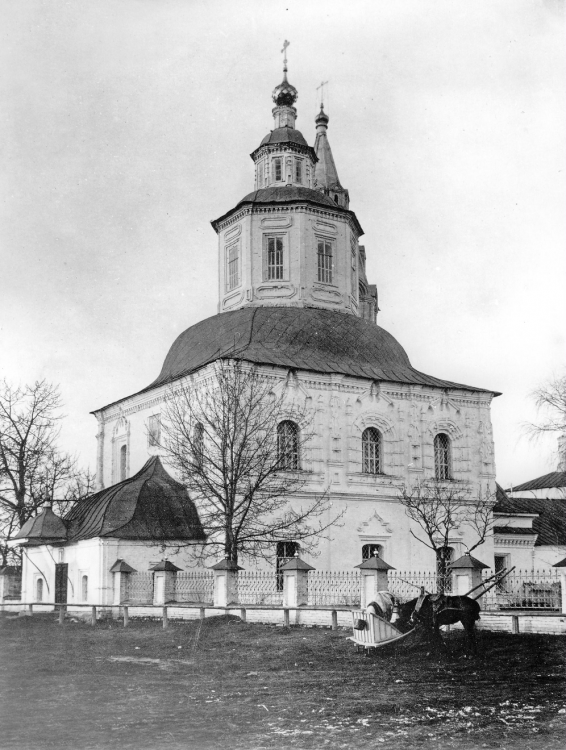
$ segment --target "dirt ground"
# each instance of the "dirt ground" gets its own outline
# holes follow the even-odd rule
[[[53,614],[18,618],[0,614],[0,746],[3,750],[24,749],[90,750],[112,748],[146,750],[157,748],[208,750],[226,748],[231,750],[347,748],[428,749],[512,748],[562,750],[566,733],[564,675],[566,639],[560,637],[479,632],[479,658],[467,659],[460,632],[452,632],[447,640],[450,652],[446,657],[431,652],[426,644],[412,636],[369,657],[357,653],[346,632],[314,628],[286,628],[245,623],[233,616],[205,619],[197,641],[199,622],[172,623],[165,632],[157,622],[132,621],[125,630],[119,622],[101,622],[95,627],[69,620],[61,627]]]

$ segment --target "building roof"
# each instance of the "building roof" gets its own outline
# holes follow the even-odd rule
[[[68,531],[68,541],[75,541],[96,537],[114,537],[141,540],[176,540],[205,541],[205,536],[197,511],[184,486],[173,479],[164,469],[159,458],[154,455],[136,475],[79,501],[64,518]]]
[[[260,145],[262,146],[267,144],[284,143],[293,143],[308,147],[308,144],[301,132],[295,129],[287,127],[279,127],[281,128],[276,128],[263,138]]]
[[[392,335],[377,325],[354,315],[314,308],[272,307],[245,307],[238,310],[219,314],[200,322],[184,331],[173,344],[166,358],[160,374],[143,392],[169,383],[193,372],[218,359],[232,359],[324,373],[336,373],[373,380],[484,392],[498,393],[493,391],[443,380],[425,374],[413,368],[405,351]]]
[[[537,514],[537,518],[533,519],[532,528],[527,530],[522,529],[518,532],[513,531],[511,527],[496,527],[502,529],[499,533],[511,534],[516,533],[535,533],[539,534],[534,546],[552,545],[550,546],[566,545],[566,502],[560,499],[536,498],[529,497],[519,498],[511,498],[504,494],[498,493],[496,503],[493,509],[494,513],[505,515],[522,514]]]
[[[493,526],[493,534],[504,535],[520,535],[524,536],[527,535],[536,536],[537,532],[531,527],[523,527],[501,526]]]
[[[66,541],[67,537],[67,528],[61,518],[54,513],[50,505],[45,505],[36,516],[28,519],[13,539],[25,539],[32,543],[40,544],[43,543]]]
[[[315,178],[318,186],[328,189],[337,187],[341,188],[340,182],[337,171],[332,152],[327,136],[326,127],[320,129],[316,136],[314,148],[318,161],[315,167]],[[323,111],[321,106],[321,112],[316,119],[317,124],[326,124],[328,121],[328,117]]]
[[[469,553],[465,553],[465,554],[449,565],[450,570],[463,569],[472,569],[481,570],[489,568],[489,565],[484,564],[483,562],[473,556]]]
[[[513,487],[506,490],[509,492],[519,492],[545,489],[566,487],[566,472],[562,471],[555,471]]]
[[[354,212],[340,206],[322,192],[305,187],[289,185],[285,185],[277,187],[269,187],[256,190],[248,194],[233,208],[217,219],[213,220],[211,223],[216,232],[219,223],[236,211],[246,205],[279,204],[305,203],[331,208],[335,211],[348,215],[355,222],[359,235],[363,235],[363,231]]]

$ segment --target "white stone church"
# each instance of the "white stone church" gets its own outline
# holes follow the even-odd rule
[[[316,558],[305,558],[320,570],[350,569],[375,549],[397,570],[435,570],[434,553],[410,535],[410,523],[398,498],[400,489],[432,477],[468,490],[471,498],[495,494],[495,473],[490,404],[496,392],[427,375],[414,368],[401,344],[375,323],[378,311],[377,288],[366,280],[362,225],[350,205],[350,192],[341,185],[327,134],[329,119],[322,107],[315,120],[316,134],[313,147],[296,127],[298,91],[288,82],[286,68],[283,81],[273,92],[273,127],[251,155],[255,172],[253,190],[211,224],[218,236],[219,268],[219,313],[188,328],[174,341],[156,380],[141,391],[94,411],[98,424],[97,474],[101,495],[137,474],[158,451],[160,418],[168,388],[191,375],[196,385],[207,377],[214,362],[223,358],[257,364],[270,379],[288,389],[289,397],[310,404],[315,434],[298,465],[308,479],[301,495],[308,498],[329,489],[334,511],[346,510],[341,525],[331,532],[332,540],[321,540]],[[105,559],[109,568],[117,557],[134,564],[120,548],[117,524],[99,537],[107,544],[118,539]],[[69,561],[88,542],[92,560],[94,539],[59,540]],[[465,554],[469,540],[463,528],[450,539],[453,560]],[[473,553],[486,563],[493,565],[493,544],[489,539]],[[288,548],[274,543],[273,558]],[[143,564],[139,553],[135,557],[136,568]]]

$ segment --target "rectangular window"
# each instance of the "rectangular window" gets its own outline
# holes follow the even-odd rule
[[[267,280],[283,280],[283,237],[267,237]]]
[[[277,157],[274,161],[275,181],[281,181],[282,179],[282,166],[281,159]]]
[[[300,159],[295,159],[295,180],[296,182],[301,184],[302,182],[302,160]]]
[[[151,415],[148,420],[148,446],[151,447],[159,446],[160,442],[160,415]]]
[[[351,251],[351,293],[352,297],[357,298],[357,274],[356,251],[353,245]]]
[[[332,274],[333,268],[332,257],[332,242],[325,240],[318,240],[317,250],[318,256],[318,281],[325,283],[332,283]]]
[[[240,269],[239,248],[239,244],[234,244],[227,249],[227,291],[231,290],[237,287],[240,282]]]

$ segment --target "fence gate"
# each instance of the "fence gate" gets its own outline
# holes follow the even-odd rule
[[[67,603],[67,594],[68,572],[68,563],[56,563],[55,568],[55,603]]]

